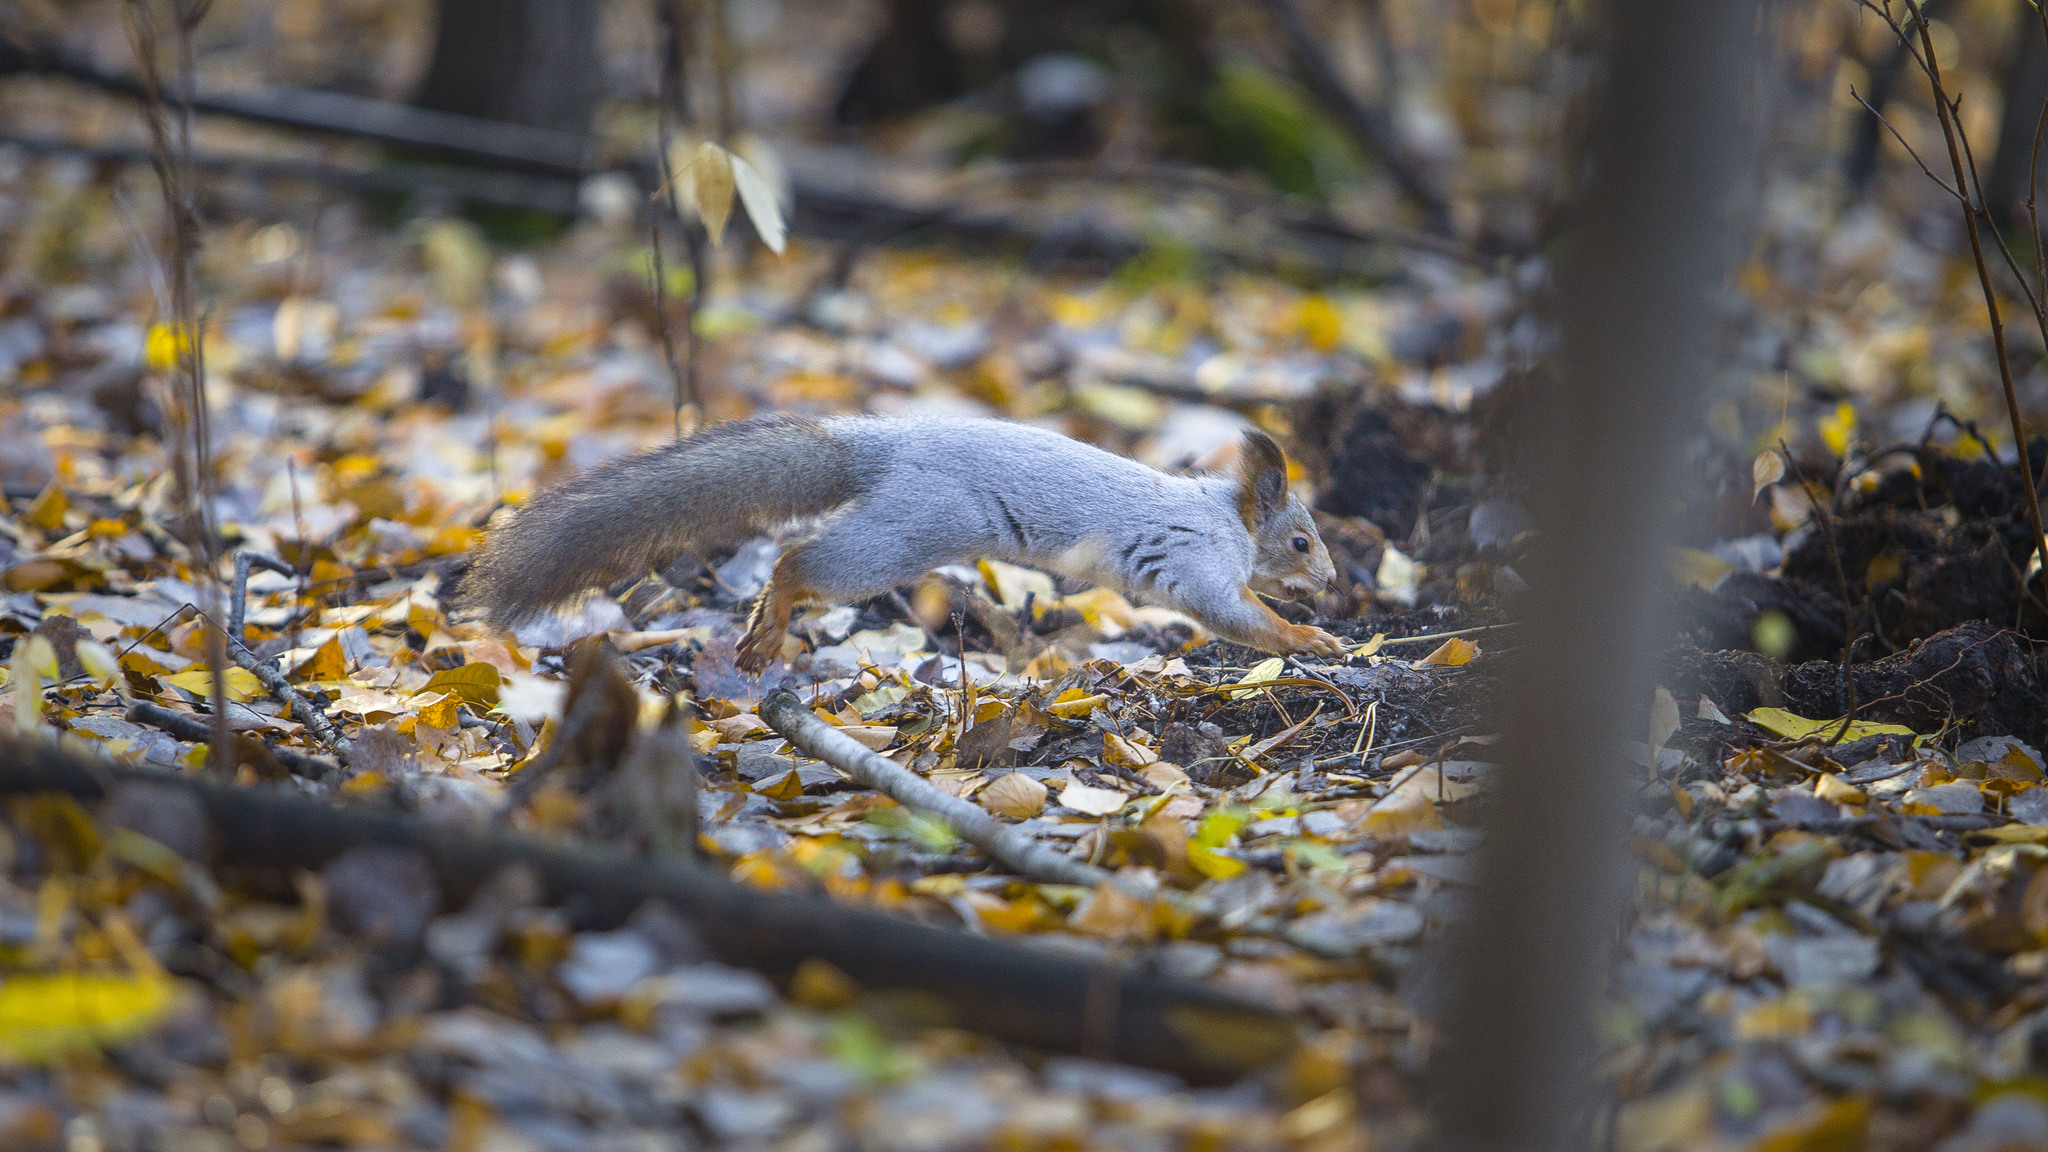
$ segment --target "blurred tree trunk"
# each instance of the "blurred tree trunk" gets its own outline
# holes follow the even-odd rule
[[[2000,131],[1991,169],[1983,188],[1983,207],[2000,226],[2024,221],[2027,193],[2040,174],[2029,171],[2035,156],[2035,134],[2048,92],[2048,39],[2044,39],[2041,17],[2029,3],[2017,8],[2014,58],[2004,85]]]
[[[596,39],[600,0],[439,0],[435,48],[428,71],[414,102],[418,107],[587,136],[601,93],[600,62]]]

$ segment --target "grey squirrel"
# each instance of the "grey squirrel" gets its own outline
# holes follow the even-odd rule
[[[1270,652],[1342,656],[1344,642],[1320,628],[1286,622],[1257,597],[1313,594],[1329,584],[1335,569],[1306,507],[1287,490],[1285,456],[1270,437],[1247,430],[1236,466],[1226,473],[1175,476],[1044,429],[992,419],[767,416],[716,426],[688,439],[602,465],[537,495],[491,535],[464,580],[458,599],[500,625],[515,624],[597,585],[666,563],[685,550],[728,546],[777,525],[816,517],[817,529],[782,550],[739,647],[739,667],[757,673],[780,653],[793,608],[802,600],[855,601],[886,592],[943,565],[993,557],[1116,589],[1130,600],[1178,609],[1222,638]]]

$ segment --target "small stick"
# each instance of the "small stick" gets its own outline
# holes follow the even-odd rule
[[[1023,877],[1040,882],[1094,887],[1114,879],[1106,870],[1079,862],[1009,826],[976,805],[943,792],[928,781],[872,751],[819,719],[794,693],[782,689],[764,699],[757,710],[760,717],[796,747],[906,806],[939,817],[964,839]]]
[[[245,623],[246,615],[247,588],[251,565],[251,555],[245,550],[237,550],[234,556],[234,574],[232,596],[230,607],[229,635],[238,641],[246,641]]]
[[[352,750],[351,741],[343,735],[322,709],[289,683],[284,673],[267,661],[258,657],[236,638],[226,637],[227,656],[237,665],[252,673],[274,698],[287,705],[293,716],[345,764]]]

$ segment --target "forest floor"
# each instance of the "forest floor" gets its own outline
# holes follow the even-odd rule
[[[707,423],[768,411],[996,414],[1043,424],[1165,468],[1217,467],[1250,422],[1286,443],[1340,572],[1331,591],[1287,610],[1353,642],[1346,661],[1284,660],[1214,642],[1176,614],[1001,563],[952,567],[871,603],[810,609],[765,677],[739,673],[734,650],[776,542],[691,558],[510,634],[444,611],[473,547],[523,497],[598,463],[675,437],[678,387],[662,337],[680,342],[687,271],[653,295],[647,233],[631,213],[595,211],[553,240],[504,248],[459,215],[384,226],[361,203],[308,187],[211,184],[200,267],[220,557],[211,572],[185,543],[164,431],[172,360],[147,171],[0,148],[0,488],[0,728],[98,760],[226,782],[207,762],[206,605],[243,618],[248,658],[290,685],[282,694],[240,665],[226,674],[238,785],[391,820],[385,844],[290,846],[232,809],[136,776],[10,797],[0,829],[0,1145],[11,1148],[1402,1148],[1419,1139],[1447,928],[1468,904],[1493,739],[1483,705],[1511,626],[1531,528],[1507,476],[1514,402],[1539,385],[1541,268],[1393,247],[1345,275],[1243,271],[1198,245],[1156,244],[1114,268],[933,246],[868,249],[795,240],[784,258],[729,240],[696,326]],[[1617,1149],[2047,1147],[2048,681],[2033,642],[2048,625],[2010,443],[1988,422],[1984,323],[1936,210],[1914,197],[1842,211],[1790,180],[1771,187],[1724,387],[1692,451],[1686,547],[1672,556],[1673,647],[1649,738],[1634,749],[1636,901],[1600,1011],[1601,1138]],[[1085,1005],[1064,1055],[988,1038],[969,1007],[946,1013],[803,953],[801,928],[738,942],[664,904],[562,886],[538,859],[466,876],[424,844],[451,828],[488,828],[541,852],[595,846],[607,871],[665,849],[767,898],[804,894],[1014,946],[963,958],[956,985],[1078,960],[1223,990],[1285,1022],[1190,1039],[1219,1051],[1118,1064],[1125,1010]],[[857,742],[1119,882],[1092,888],[1019,879],[952,834],[789,745],[757,708],[784,687]],[[645,778],[673,698],[702,786],[681,796]],[[1229,221],[1230,206],[1103,194],[1104,218]]]

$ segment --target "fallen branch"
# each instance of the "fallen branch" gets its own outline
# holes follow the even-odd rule
[[[941,791],[931,783],[876,753],[819,719],[795,694],[785,690],[772,693],[760,705],[757,714],[791,744],[904,805],[941,818],[964,840],[1020,875],[1039,882],[1094,887],[1114,879],[1108,871],[1075,860],[1006,824],[976,805]]]
[[[818,958],[841,970],[866,989],[919,991],[945,1010],[945,1023],[1030,1047],[1164,1069],[1201,1083],[1232,1080],[1284,1056],[1296,1042],[1290,1016],[1234,993],[1126,966],[935,928],[817,897],[755,891],[688,861],[636,859],[601,849],[551,846],[533,838],[423,821],[409,814],[343,807],[270,789],[223,786],[188,775],[147,771],[83,759],[45,743],[0,739],[0,793],[63,792],[90,802],[128,781],[186,790],[204,805],[220,863],[277,871],[317,870],[344,851],[365,844],[393,844],[420,852],[433,872],[447,906],[456,907],[510,864],[528,866],[577,931],[614,929],[648,900],[661,900],[694,925],[719,960],[786,979],[807,959]]]
[[[144,701],[132,703],[125,716],[133,722],[155,727],[182,741],[204,743],[211,739],[211,726],[208,720],[192,713],[182,712]],[[333,761],[283,748],[268,740],[261,740],[261,744],[278,764],[295,775],[318,781],[330,779],[340,773],[342,767]]]

